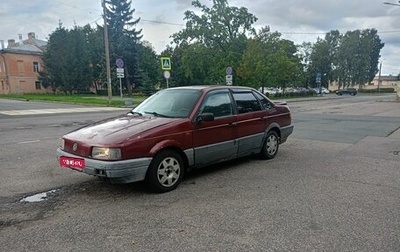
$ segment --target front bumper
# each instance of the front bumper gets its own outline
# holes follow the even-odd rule
[[[96,160],[75,155],[64,151],[60,147],[57,150],[57,159],[59,160],[61,156],[84,159],[85,161],[85,166],[82,172],[99,177],[107,178],[113,183],[128,183],[140,181],[144,180],[149,166],[153,158],[141,158],[125,160],[111,161]]]

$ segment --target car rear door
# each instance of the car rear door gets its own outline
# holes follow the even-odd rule
[[[194,158],[195,166],[201,166],[228,160],[236,158],[237,152],[237,145],[235,141],[236,131],[236,121],[233,109],[232,100],[228,89],[210,91],[206,96],[200,107],[199,114],[204,113],[212,113],[214,116],[214,120],[210,121],[205,121],[199,122],[194,125],[193,136]]]
[[[237,114],[236,131],[236,135],[238,143],[238,157],[243,156],[249,155],[253,153],[259,153],[262,147],[262,143],[264,139],[268,122],[268,113],[266,109],[265,109],[252,91],[253,90],[242,90],[233,90],[232,93],[233,98],[236,105]]]

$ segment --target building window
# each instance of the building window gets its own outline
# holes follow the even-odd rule
[[[23,72],[24,74],[24,64],[22,63],[25,63],[21,60],[17,60],[17,63],[18,73],[22,74]]]
[[[39,90],[41,89],[41,85],[40,81],[36,81],[35,84],[36,89]]]
[[[39,72],[40,71],[40,67],[38,62],[33,62],[33,71],[35,72]]]

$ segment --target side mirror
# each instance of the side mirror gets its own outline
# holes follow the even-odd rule
[[[203,113],[197,116],[199,117],[196,118],[196,122],[199,123],[205,121],[213,121],[214,119],[214,114],[212,113]]]

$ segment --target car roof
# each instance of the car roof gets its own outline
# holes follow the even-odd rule
[[[256,90],[252,88],[244,86],[235,86],[217,85],[199,85],[195,86],[185,86],[169,88],[169,90],[189,89],[193,89],[197,90],[206,91],[222,89],[227,89],[246,90]]]

